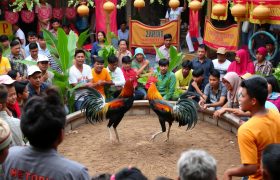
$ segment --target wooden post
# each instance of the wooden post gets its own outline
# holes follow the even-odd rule
[[[111,33],[110,24],[110,13],[106,12],[106,24],[107,36],[107,40],[110,45],[111,43],[111,38],[110,31]]]

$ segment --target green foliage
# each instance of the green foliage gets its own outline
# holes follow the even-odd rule
[[[98,52],[98,56],[103,58],[104,60],[104,66],[107,67],[108,63],[108,57],[116,54],[116,49],[111,45],[107,44],[107,45],[105,44],[103,48],[99,51]]]
[[[279,84],[280,80],[280,65],[278,65],[277,69],[276,67],[274,73],[273,74],[278,81]]]
[[[73,6],[75,7],[79,5],[80,4],[80,0],[68,0],[68,7]],[[88,4],[92,7],[94,7],[94,2],[91,0],[87,0]]]
[[[83,44],[86,39],[82,35],[81,39],[77,39],[75,33],[71,31],[68,36],[60,27],[58,30],[58,36],[56,37],[52,35],[53,34],[46,30],[43,30],[45,41],[46,39],[47,46],[50,51],[50,52],[56,61],[63,73],[59,73],[55,71],[53,71],[54,75],[53,84],[59,88],[60,92],[60,94],[64,102],[68,105],[70,112],[73,112],[74,108],[74,90],[82,86],[79,83],[77,86],[73,87],[69,84],[69,70],[72,65],[73,65],[75,49],[76,49],[76,42],[80,40],[80,44]]]
[[[77,48],[82,48],[84,44],[84,42],[88,39],[89,35],[90,37],[89,30],[88,28],[86,31],[82,32],[79,36],[79,38],[77,44]]]
[[[16,0],[10,5],[13,9],[13,12],[17,12],[21,11],[25,6],[29,11],[32,11],[33,7],[38,4],[39,5],[40,5],[39,0]]]

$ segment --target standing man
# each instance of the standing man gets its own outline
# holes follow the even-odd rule
[[[219,47],[217,50],[217,59],[215,59],[212,61],[214,66],[214,69],[218,70],[220,73],[220,81],[222,81],[222,79],[227,72],[227,70],[228,68],[231,63],[227,58],[226,60],[226,49],[223,47]]]
[[[172,39],[172,35],[170,34],[165,34],[164,37],[164,45],[162,45],[159,49],[160,53],[164,56],[164,58],[170,61],[170,56],[169,49],[171,45]],[[161,58],[157,55],[159,54],[156,54],[156,61],[157,63],[160,59]]]
[[[231,168],[225,171],[224,176],[224,180],[230,180],[234,176],[242,177],[243,176],[249,176],[249,180],[259,180],[263,179],[260,168],[261,162],[261,154],[267,145],[274,143],[280,143],[280,115],[277,111],[270,109],[265,109],[265,102],[268,96],[268,92],[267,81],[262,77],[258,76],[254,76],[246,80],[242,81],[241,85],[242,89],[241,96],[239,100],[242,111],[249,111],[251,114],[251,118],[238,128],[238,141],[240,152],[242,166]]]
[[[17,24],[13,24],[12,27],[13,31],[15,36],[19,38],[20,42],[22,48],[25,48],[26,44],[26,40],[24,32],[20,29],[19,25],[16,23]]]
[[[128,31],[126,22],[122,22],[120,26],[120,29],[118,31],[118,40],[125,39],[127,42],[129,39],[129,29]]]
[[[27,39],[29,43],[30,44],[27,44],[24,48],[26,57],[28,57],[30,54],[30,47],[29,47],[31,43],[36,43],[38,47],[38,42],[37,44],[38,39],[37,34],[35,32],[31,31],[30,32],[29,31],[27,35]]]
[[[181,13],[187,8],[187,5],[185,1],[184,2],[184,6],[182,7],[177,7],[176,9],[170,8],[167,10],[165,18],[169,21],[175,20],[179,20],[180,18]]]
[[[75,51],[74,60],[74,65],[70,68],[69,75],[69,83],[74,87],[78,85],[79,84],[83,84],[81,88],[76,89],[75,94],[75,111],[77,111],[81,109],[81,105],[83,101],[83,99],[80,99],[78,102],[78,97],[86,92],[86,90],[82,88],[89,86],[88,85],[88,83],[93,79],[91,69],[89,65],[84,64],[85,60],[85,53],[83,50],[79,49]]]
[[[193,70],[195,70],[199,68],[202,68],[204,71],[204,79],[206,79],[208,83],[208,80],[210,75],[210,71],[214,69],[214,64],[213,66],[212,60],[206,57],[206,48],[204,44],[198,47],[198,51],[197,55],[199,55],[193,59],[192,62]]]
[[[11,69],[13,70],[16,70],[21,74],[19,75],[25,78],[27,77],[27,66],[24,64],[15,61],[19,60],[23,60],[24,58],[24,56],[20,53],[21,49],[21,46],[19,41],[15,40],[13,40],[10,44],[11,49],[11,53],[8,57],[11,65]]]

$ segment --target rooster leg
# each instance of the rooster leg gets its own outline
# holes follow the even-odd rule
[[[160,131],[158,132],[153,135],[152,136],[150,140],[151,141],[152,141],[160,134],[164,132],[162,131]]]
[[[110,142],[113,142],[112,134],[111,129],[112,128],[108,127],[110,138]]]
[[[120,142],[119,139],[118,133],[116,128],[114,128],[114,130],[118,144]]]
[[[171,126],[169,123],[167,134],[167,139],[164,141],[167,142],[169,141],[169,138]]]

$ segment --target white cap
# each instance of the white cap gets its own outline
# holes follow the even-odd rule
[[[8,75],[0,75],[0,84],[9,85],[15,82],[15,80],[14,80]]]
[[[37,62],[45,62],[45,61],[49,62],[49,58],[48,57],[44,55],[38,54],[38,57]]]
[[[33,65],[29,67],[28,68],[28,76],[30,76],[34,74],[36,72],[41,72],[41,71],[37,65]]]

